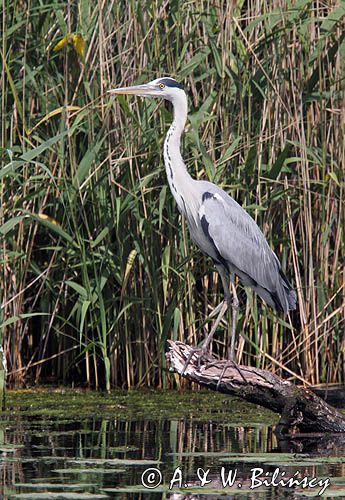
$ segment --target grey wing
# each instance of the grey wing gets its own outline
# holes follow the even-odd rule
[[[199,210],[199,216],[202,229],[211,244],[218,259],[229,271],[233,272],[239,276],[244,285],[252,287],[272,308],[284,311],[295,308],[295,295],[288,281],[282,272],[278,259],[269,246],[259,227],[246,211],[224,192],[214,185],[213,192],[206,191],[203,195],[203,200]]]

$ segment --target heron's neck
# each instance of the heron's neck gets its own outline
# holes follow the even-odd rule
[[[181,94],[173,103],[174,117],[173,122],[169,129],[164,142],[164,158],[166,171],[169,184],[172,193],[176,201],[181,212],[185,213],[184,206],[183,195],[188,189],[188,185],[193,182],[187,170],[181,155],[180,148],[180,141],[185,125],[187,118],[187,98],[185,94],[181,92]]]

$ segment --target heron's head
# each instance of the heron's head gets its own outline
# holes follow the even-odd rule
[[[177,98],[183,93],[184,94],[183,86],[174,79],[170,77],[162,77],[154,80],[146,84],[129,87],[117,88],[109,90],[109,93],[114,94],[128,94],[141,96],[146,97],[155,97],[162,98],[168,100],[172,102]]]

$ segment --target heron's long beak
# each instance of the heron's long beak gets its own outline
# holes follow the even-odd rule
[[[143,84],[145,85],[140,85],[129,87],[118,88],[109,90],[108,93],[113,94],[128,94],[142,96],[157,96],[157,90],[155,87],[148,84]]]

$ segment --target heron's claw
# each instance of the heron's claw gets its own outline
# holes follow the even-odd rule
[[[194,354],[198,354],[198,359],[197,361],[199,370],[201,366],[201,362],[203,358],[208,358],[210,353],[209,352],[208,348],[204,347],[194,347],[192,348],[191,348],[181,373],[182,377],[185,373],[185,369],[186,370]]]
[[[247,384],[247,381],[243,373],[239,367],[239,365],[233,360],[230,359],[225,362],[216,387],[217,391],[219,389],[220,385],[221,382],[227,369],[228,368],[233,367],[237,370],[239,374],[242,378],[245,383]]]

